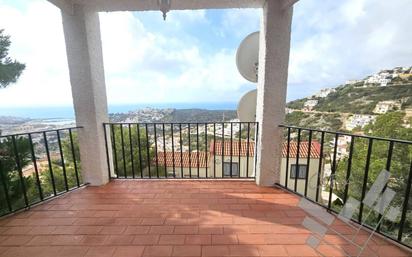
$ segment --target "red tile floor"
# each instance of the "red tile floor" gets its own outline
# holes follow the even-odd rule
[[[125,257],[138,256],[319,256],[357,256],[358,249],[332,232],[324,237],[328,243],[322,243],[314,250],[305,243],[311,233],[301,225],[306,213],[297,206],[299,198],[287,192],[273,188],[258,188],[253,182],[245,181],[170,181],[166,180],[122,181],[118,180],[101,187],[87,187],[67,194],[19,214],[0,220],[0,256],[5,257],[90,256],[102,257],[107,256]],[[363,252],[362,256],[412,256],[410,252],[406,251],[379,237],[374,237]],[[336,222],[331,226],[345,235],[353,233],[349,227],[340,222]],[[367,232],[362,231],[356,240],[360,243],[368,237]]]

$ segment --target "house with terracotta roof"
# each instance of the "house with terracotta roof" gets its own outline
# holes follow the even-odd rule
[[[289,152],[287,142],[284,143],[282,147],[282,154],[280,180],[282,184],[287,182],[288,188],[295,188],[295,182],[297,182],[296,191],[304,195],[305,193],[305,185],[308,184],[306,195],[312,199],[316,199],[316,190],[321,191],[321,187],[317,189],[317,181],[318,177],[322,182],[324,167],[324,160],[320,164],[321,158],[320,150],[321,144],[317,141],[312,141],[309,148],[309,142],[305,141],[299,143],[299,155],[298,152],[298,145],[296,141],[291,141],[289,144]],[[295,177],[297,172],[297,178]]]
[[[202,151],[196,152],[179,152],[177,151],[173,152],[158,152],[156,156],[152,160],[153,165],[156,165],[156,161],[158,166],[166,169],[168,176],[183,177],[188,177],[186,178],[195,177],[211,177],[208,172],[209,162],[210,153]]]
[[[225,177],[240,177],[242,178],[253,177],[255,173],[254,166],[254,158],[255,146],[254,142],[241,141],[237,140],[230,140],[228,139],[223,141],[222,140],[212,141],[210,144],[209,152],[211,157],[209,162],[212,171],[216,176]]]
[[[300,142],[299,147],[299,156],[298,153],[298,145],[296,141],[290,141],[288,150],[288,144],[285,142],[282,147],[282,156],[280,177],[280,181],[283,183],[287,180],[289,188],[294,188],[296,180],[297,184],[297,192],[305,194],[304,190],[307,179],[308,187],[306,195],[315,199],[318,174],[320,179],[322,179],[323,173],[323,165],[319,166],[321,158],[320,151],[320,143],[316,141],[312,141],[309,149],[309,142]],[[221,176],[222,172],[225,177],[230,177],[230,173],[234,177],[254,177],[254,171],[255,142],[251,142],[232,140],[225,140],[224,142],[220,141],[211,142],[210,149],[210,169],[212,172],[216,171],[216,176]],[[214,161],[216,158],[216,168],[214,168]],[[310,161],[307,160],[310,153]],[[296,170],[298,170],[297,175],[296,179]]]
[[[157,163],[159,167],[165,167],[169,176],[192,178],[211,178],[215,177],[230,178],[253,178],[255,173],[255,143],[251,142],[227,139],[223,141],[219,140],[210,142],[209,152],[199,151],[201,152],[158,152],[157,157]],[[299,160],[297,163],[298,151],[298,145],[296,141],[291,141],[289,145],[285,142],[282,147],[282,161],[280,177],[280,181],[284,184],[287,179],[288,188],[294,188],[297,181],[297,192],[304,194],[305,183],[308,183],[307,196],[315,198],[316,192],[317,178],[322,179],[323,173],[323,164],[319,169],[320,155],[320,143],[312,140],[310,150],[309,147],[309,142],[300,142],[299,147]],[[156,161],[156,156],[152,161],[155,166]],[[307,160],[310,153],[310,161]]]

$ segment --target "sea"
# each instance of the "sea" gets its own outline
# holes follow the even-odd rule
[[[0,116],[8,116],[24,118],[37,119],[74,119],[74,110],[72,106],[53,106],[47,107],[41,106],[43,107],[0,107]],[[115,105],[109,105],[109,113],[125,113],[132,111],[149,107],[149,108],[166,109],[164,108],[185,109],[197,109],[220,110],[236,110],[237,106],[237,102],[219,102],[215,103],[159,103],[147,104],[149,103],[141,104]]]

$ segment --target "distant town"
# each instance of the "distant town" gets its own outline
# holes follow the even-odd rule
[[[405,111],[405,119],[412,117],[412,67],[397,67],[389,70],[383,70],[359,80],[349,80],[343,85],[333,88],[326,88],[309,97],[292,101],[287,104],[286,113],[286,123],[290,125],[306,126],[327,129],[350,131],[360,131],[367,125],[374,121],[377,116],[393,111]],[[236,111],[232,110],[179,109],[168,108],[164,109],[151,108],[147,107],[125,113],[110,113],[110,121],[131,123],[171,122],[201,122],[238,121]],[[57,118],[43,119],[36,119],[0,116],[0,133],[4,135],[32,131],[61,128],[75,125],[74,119],[61,119]],[[401,96],[391,94],[392,87],[406,88]],[[411,126],[408,122],[404,126]]]

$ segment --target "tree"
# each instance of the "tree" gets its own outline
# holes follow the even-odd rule
[[[2,181],[1,185],[0,196],[0,214],[5,212],[8,208],[7,204],[7,196],[13,208],[16,209],[24,206],[23,188],[21,182],[23,181],[24,185],[27,189],[28,184],[31,184],[32,179],[28,179],[24,178],[21,180],[16,164],[16,160],[13,142],[11,138],[9,137],[0,142],[0,181]],[[16,148],[18,153],[20,167],[24,167],[30,163],[30,150],[29,141],[25,138],[20,137],[15,139]],[[5,189],[7,189],[7,193],[6,195]]]
[[[369,139],[357,138],[355,140],[351,168],[351,175],[348,182],[346,179],[346,175],[348,164],[348,157],[343,159],[338,163],[335,175],[334,193],[344,200],[345,185],[348,184],[348,197],[352,197],[358,200],[362,200],[362,190],[364,179]],[[412,144],[399,143],[394,143],[390,168],[391,177],[387,186],[397,193],[390,205],[401,209],[403,204],[412,157]],[[407,140],[412,141],[412,129],[404,125],[404,113],[400,112],[391,112],[378,117],[374,123],[365,127],[366,134],[378,137]],[[381,171],[386,169],[389,147],[389,142],[382,140],[373,140],[370,163],[368,171],[367,190],[369,190],[371,186],[376,180]],[[399,223],[400,217],[396,217],[398,222],[394,223],[385,219],[381,225],[381,231],[391,236],[396,237],[399,227]],[[368,216],[368,213],[372,210],[365,206],[363,214],[363,221],[367,224],[373,226],[377,224],[379,217],[378,213],[372,211]],[[409,211],[405,224],[404,231],[404,236],[412,237],[412,216]],[[408,211],[412,209],[412,201],[409,201]],[[333,209],[338,210],[342,207],[334,204]]]
[[[51,163],[53,175],[53,180],[48,164],[43,164],[39,169],[39,177],[40,185],[38,185],[36,174],[24,174],[22,179],[17,168],[15,150],[12,137],[5,137],[0,142],[0,215],[9,213],[9,207],[7,203],[7,197],[11,204],[11,208],[15,210],[25,206],[25,199],[22,184],[23,183],[29,205],[39,201],[42,193],[44,199],[53,195],[53,181],[54,181],[56,192],[59,193],[66,191],[65,180],[62,163],[61,159],[52,159]],[[76,166],[78,173],[76,177],[75,166],[73,159],[73,152],[71,146],[71,142],[68,133],[62,134],[62,146],[67,182],[69,189],[77,186],[77,178],[79,179],[79,183],[82,184],[81,169],[77,132],[73,132],[73,139],[74,153],[76,157]],[[30,142],[27,136],[15,136],[15,142],[20,166],[23,170],[33,164],[31,152]],[[33,144],[34,150],[38,147],[42,148],[43,141]],[[36,156],[44,155],[45,153],[41,153]],[[57,149],[52,152],[56,153]]]
[[[10,36],[3,34],[4,30],[0,28],[0,88],[6,88],[10,83],[15,83],[22,73],[25,68],[25,64],[23,64],[9,57],[8,58],[8,53],[10,45],[11,45]]]
[[[132,125],[130,129],[130,135],[129,130],[125,125],[121,130],[122,125],[113,127],[113,134],[111,134],[112,140],[113,155],[115,155],[114,163],[115,173],[117,172],[119,176],[133,177],[133,172],[138,177],[142,175],[147,176],[149,175],[146,169],[149,165],[150,161],[151,168],[150,170],[151,176],[156,176],[158,170],[160,176],[161,172],[160,168],[153,167],[153,160],[155,156],[155,151],[153,146],[154,142],[153,143],[149,137],[149,142],[147,141],[145,128],[141,127],[138,130],[136,126]],[[131,153],[133,149],[133,168],[132,165],[132,157]],[[161,151],[160,147],[157,151]]]

